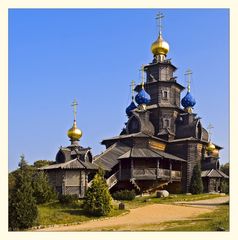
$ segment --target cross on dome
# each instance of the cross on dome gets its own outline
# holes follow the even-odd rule
[[[189,68],[185,73],[184,75],[187,77],[187,81],[186,79],[188,85],[187,86],[188,93],[189,91],[190,93],[191,84],[191,80],[192,72]]]
[[[78,104],[75,98],[73,102],[71,105],[73,107],[74,119],[76,121],[77,108]]]
[[[164,16],[160,11],[157,15],[156,13],[156,18],[155,18],[157,21],[157,25],[159,28],[159,33],[161,36],[162,32],[162,18],[164,18]]]

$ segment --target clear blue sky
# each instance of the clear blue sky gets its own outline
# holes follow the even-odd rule
[[[103,139],[114,136],[119,134],[127,119],[125,109],[130,102],[130,90],[129,86],[132,79],[139,83],[139,69],[142,64],[146,64],[152,61],[151,44],[157,37],[157,29],[155,19],[158,9],[118,10],[81,9],[55,10],[31,10],[11,9],[9,13],[9,170],[15,169],[19,161],[19,156],[24,153],[27,161],[31,163],[40,159],[54,160],[59,147],[69,145],[67,130],[72,126],[73,118],[71,104],[75,97],[79,104],[77,117],[78,127],[84,132],[80,144],[85,147],[90,146],[94,155],[99,153],[105,149],[100,143]],[[164,13],[163,26],[163,35],[170,45],[170,51],[168,57],[178,69],[175,74],[182,85],[186,85],[184,73],[189,67],[193,71],[191,91],[197,102],[194,110],[202,119],[202,123],[205,128],[210,122],[214,126],[212,140],[217,144],[225,148],[221,152],[220,162],[224,163],[229,161],[229,17],[229,11],[224,9],[179,9],[159,9]]]

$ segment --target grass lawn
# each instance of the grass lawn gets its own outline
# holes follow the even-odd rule
[[[59,203],[58,201],[46,204],[38,205],[39,214],[38,219],[38,225],[45,226],[61,224],[74,224],[86,221],[96,219],[103,218],[105,217],[97,217],[86,214],[82,207],[82,200],[79,200],[77,203],[64,205]],[[202,231],[204,231],[205,225],[209,223],[214,229],[219,223],[219,218],[223,222],[227,222],[225,228],[226,230],[228,226],[228,205],[220,206],[218,213],[214,214],[211,214],[211,216],[199,216],[199,218],[212,218],[212,221],[198,221],[194,224],[195,221],[178,221],[160,224],[157,226],[143,226],[143,228],[138,230],[153,230],[154,228],[169,231],[199,231],[197,228],[201,227]],[[207,199],[214,198],[222,195],[216,194],[209,194],[191,195],[180,194],[176,195],[171,195],[167,198],[156,198],[155,195],[150,196],[138,197],[132,201],[124,201],[127,210],[117,210],[119,201],[115,201],[115,205],[113,210],[111,214],[107,217],[117,216],[127,212],[130,209],[144,206],[148,204],[152,204],[156,203],[165,204],[171,203],[179,201],[191,201]],[[217,217],[221,215],[223,217]],[[133,229],[136,231],[138,229]]]
[[[130,209],[139,207],[143,206],[147,204],[152,204],[156,203],[163,204],[167,204],[182,201],[193,201],[209,199],[220,197],[222,196],[218,194],[199,194],[195,195],[177,194],[171,194],[169,197],[165,198],[157,198],[155,195],[140,197],[135,198],[133,201],[122,201],[125,203],[126,207],[126,209]]]
[[[77,203],[69,204],[65,205],[61,204],[57,201],[50,203],[46,204],[38,205],[39,216],[38,217],[38,224],[42,226],[52,225],[59,224],[67,224],[78,223],[89,220],[102,218],[104,217],[97,217],[88,215],[82,208],[82,202],[80,199]],[[127,212],[126,210],[122,210],[114,209],[108,217],[116,216]]]
[[[184,221],[177,221],[164,223],[164,226],[161,226],[163,231],[229,231],[229,205],[228,203],[218,207],[215,211],[211,213],[203,214],[199,215],[196,219]]]

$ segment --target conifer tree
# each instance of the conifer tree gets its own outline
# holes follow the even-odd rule
[[[84,202],[84,209],[89,213],[92,215],[99,216],[105,216],[109,214],[111,212],[112,208],[112,198],[109,192],[107,183],[106,182],[103,175],[103,171],[101,169],[95,176],[92,183],[91,187],[87,190]]]
[[[48,176],[42,171],[40,171],[35,174],[32,179],[33,195],[35,198],[37,204],[40,204],[45,203],[51,200],[52,199],[56,198],[56,194],[53,189],[50,185],[48,180]]]
[[[26,170],[27,164],[23,163],[20,167],[19,171],[17,171],[15,178],[15,184],[13,188],[9,193],[9,230],[20,230],[25,229],[31,227],[35,224],[37,217],[38,211],[37,213],[37,208],[35,200],[33,196],[33,192],[31,180],[31,176],[32,176],[30,172]],[[25,161],[23,157],[21,163]]]
[[[201,176],[201,170],[199,165],[198,164],[194,166],[193,170],[193,174],[191,179],[190,190],[192,194],[201,194],[203,191],[203,184]]]

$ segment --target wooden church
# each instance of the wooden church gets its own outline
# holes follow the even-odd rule
[[[151,63],[142,66],[142,83],[136,86],[132,82],[132,101],[126,109],[128,120],[123,129],[119,135],[102,141],[106,148],[104,152],[93,158],[89,148],[80,147],[78,142],[82,134],[76,125],[76,109],[73,127],[69,130],[68,135],[71,141],[71,145],[65,148],[61,147],[56,156],[56,164],[41,168],[48,173],[50,181],[58,192],[64,194],[76,194],[80,197],[84,197],[85,191],[90,185],[91,179],[99,167],[105,170],[105,177],[110,191],[115,191],[121,189],[135,189],[138,194],[154,192],[159,189],[166,189],[172,193],[190,193],[190,184],[194,166],[198,165],[202,171],[201,175],[205,192],[220,191],[222,181],[229,177],[219,170],[219,151],[223,148],[211,142],[210,133],[203,126],[201,120],[193,110],[196,102],[191,93],[190,84],[191,70],[186,71],[188,83],[186,95],[181,99],[181,92],[186,89],[177,81],[175,74],[176,68],[166,56],[169,50],[169,44],[162,38],[161,21],[163,15],[158,15],[160,29],[158,39],[152,44],[151,48],[153,55],[153,59]]]
[[[162,188],[172,192],[178,193],[182,192],[186,193],[190,191],[190,184],[194,166],[198,164],[202,171],[202,176],[205,192],[219,191],[221,187],[221,182],[229,177],[219,170],[219,151],[223,148],[216,144],[212,143],[207,130],[202,126],[201,119],[193,110],[196,102],[191,93],[190,88],[190,82],[191,70],[186,71],[188,83],[186,96],[181,99],[180,95],[185,88],[177,82],[177,78],[174,75],[176,68],[166,56],[169,50],[169,44],[162,38],[161,24],[162,14],[158,14],[159,23],[160,29],[158,39],[152,44],[151,48],[153,55],[153,62],[142,66],[142,82],[134,88],[132,83],[132,100],[126,111],[128,120],[122,132],[117,136],[101,141],[106,147],[105,152],[94,158],[93,163],[107,170],[108,172],[107,176],[111,183],[110,187],[112,190],[121,189],[134,189],[139,193],[148,192],[152,192]],[[134,98],[134,89],[137,93]],[[144,80],[144,73],[147,75]]]

